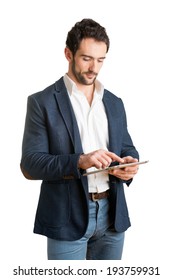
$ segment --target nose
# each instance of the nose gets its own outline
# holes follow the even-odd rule
[[[96,61],[94,60],[93,59],[90,63],[89,67],[89,71],[91,71],[97,73],[98,66]]]

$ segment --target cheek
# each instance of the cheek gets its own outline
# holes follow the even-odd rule
[[[98,68],[99,72],[101,68],[102,68],[103,64],[104,63],[99,63]]]
[[[101,69],[103,64],[100,64],[100,63],[96,65],[94,71],[98,74],[99,73]]]
[[[89,64],[84,62],[78,61],[76,61],[75,66],[76,71],[79,72],[83,72],[87,71],[89,67],[88,65]]]

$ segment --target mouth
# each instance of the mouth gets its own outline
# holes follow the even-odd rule
[[[96,73],[91,72],[93,73],[90,72],[86,72],[85,75],[86,75],[88,79],[92,79],[96,77],[97,76]]]

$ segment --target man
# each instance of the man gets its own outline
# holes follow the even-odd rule
[[[71,260],[80,260],[84,259],[97,260],[111,259],[119,260],[122,256],[124,237],[124,233],[130,225],[123,184],[129,185],[137,172],[137,166],[97,173],[86,176],[84,174],[92,170],[103,168],[113,165],[138,161],[138,155],[127,129],[125,110],[121,99],[105,89],[101,83],[96,79],[106,57],[109,47],[109,39],[105,29],[96,22],[90,19],[83,19],[74,26],[68,33],[66,42],[65,55],[69,65],[68,72],[55,83],[44,90],[28,97],[28,103],[22,151],[21,169],[25,177],[29,179],[42,180],[40,196],[35,221],[34,229],[35,233],[47,236],[48,250],[48,259]]]

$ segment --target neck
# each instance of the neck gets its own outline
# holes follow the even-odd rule
[[[68,73],[67,73],[70,78],[75,82],[77,87],[79,91],[83,92],[86,97],[89,104],[90,106],[92,103],[93,97],[94,95],[95,85],[94,83],[90,85],[85,85],[78,83],[78,82],[73,75],[71,75]]]
[[[91,86],[84,86],[86,87],[82,89],[84,90],[81,89],[81,90],[85,95],[90,106],[91,106],[94,94],[95,86],[93,85]]]

